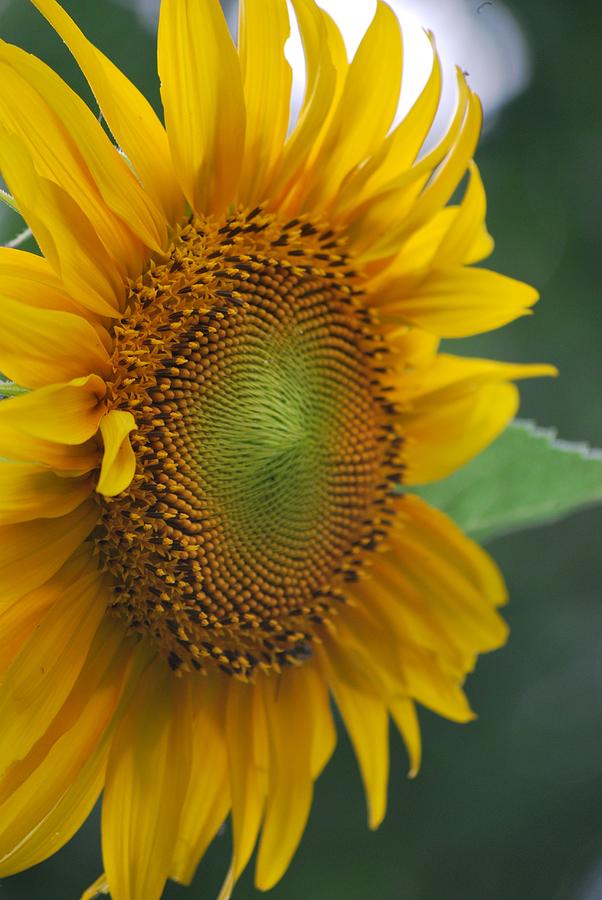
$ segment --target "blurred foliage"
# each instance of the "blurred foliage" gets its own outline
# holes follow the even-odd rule
[[[591,511],[564,523],[497,541],[492,548],[507,577],[512,601],[506,613],[513,631],[508,647],[481,660],[467,690],[480,719],[468,726],[457,726],[423,712],[425,755],[422,773],[412,782],[405,778],[406,757],[397,736],[392,738],[392,775],[389,816],[377,834],[367,832],[360,782],[347,741],[343,736],[335,758],[319,781],[309,828],[288,874],[270,896],[275,900],[492,900],[593,900],[602,897],[600,806],[602,791],[602,745],[600,641],[602,621],[599,581],[600,514]],[[554,0],[508,1],[522,23],[533,53],[534,77],[527,91],[502,113],[478,154],[489,198],[489,225],[498,245],[491,266],[536,284],[544,298],[535,315],[496,333],[454,345],[464,352],[504,359],[553,362],[561,368],[561,378],[524,384],[522,415],[556,427],[563,438],[602,444],[598,221],[600,181],[595,178],[602,137],[595,115],[602,5]],[[134,14],[111,0],[65,0],[65,7],[157,105],[158,83],[154,67],[154,39]],[[0,900],[71,900],[102,871],[96,814],[66,848],[48,862],[0,884]],[[82,77],[63,46],[24,0],[0,0],[0,36],[41,55],[92,103]],[[170,885],[166,898],[214,898],[228,863],[229,840],[226,834],[215,842],[189,891]],[[0,235],[5,241],[20,229],[15,216],[2,212]],[[237,890],[238,900],[257,898],[248,872]]]

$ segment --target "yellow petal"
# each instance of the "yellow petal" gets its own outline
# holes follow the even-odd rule
[[[89,703],[101,700],[99,687],[112,693],[124,681],[126,671],[131,671],[132,645],[125,638],[127,633],[123,624],[110,617],[104,617],[96,631],[85,656],[85,661],[71,690],[39,740],[34,743],[26,755],[12,762],[0,780],[0,806],[6,803],[28,780],[62,736],[77,724]],[[55,613],[61,602],[62,594],[83,585],[83,577],[72,579],[69,585],[63,584],[63,589],[54,600]],[[69,784],[69,775],[65,774],[66,779],[64,786]],[[102,731],[101,721],[98,729]],[[9,830],[18,823],[14,822]],[[64,568],[65,575],[69,567]],[[92,567],[88,566],[89,575]],[[55,580],[58,585],[58,576]]]
[[[36,254],[13,248],[0,247],[0,276],[3,296],[39,309],[59,310],[91,317],[90,311],[78,306],[65,290],[61,280],[52,269],[46,259]]]
[[[440,715],[456,722],[467,723],[475,718],[460,683],[440,660],[435,653],[413,645],[404,647],[400,660],[408,693],[418,702]]]
[[[393,120],[397,106],[401,82],[402,50],[400,29],[397,17],[385,3],[379,1],[374,18],[363,39],[349,68],[340,101],[315,162],[312,188],[304,204],[304,208],[311,209],[333,198],[345,176],[379,147]]]
[[[37,175],[60,187],[91,224],[95,234],[123,279],[129,274],[134,274],[134,266],[143,264],[143,246],[126,226],[108,208],[94,187],[90,175],[79,154],[59,120],[29,83],[2,60],[3,46],[0,42],[0,76],[7,87],[0,101],[0,126],[21,141],[35,167]],[[7,158],[6,166],[11,165]]]
[[[438,246],[435,259],[435,267],[440,268],[480,261],[493,250],[493,243],[485,228],[486,204],[486,195],[478,168],[473,160],[469,166],[469,182],[453,223]]]
[[[11,192],[15,197],[19,210],[31,228],[40,248],[74,300],[84,307],[104,316],[114,317],[125,295],[125,286],[113,260],[95,232],[91,223],[71,196],[53,181],[42,177],[36,172],[26,146],[18,137],[0,130],[0,168]]]
[[[378,272],[368,285],[368,302],[375,307],[391,306],[391,294],[394,290],[396,296],[412,296],[414,291],[424,280],[435,266],[438,249],[442,241],[449,232],[454,229],[458,213],[458,207],[446,207],[438,212],[427,223],[412,234],[402,246],[401,250],[385,269]]]
[[[107,352],[94,328],[83,318],[68,312],[33,308],[0,295],[0,369],[4,375],[25,387],[35,388],[94,372],[106,377],[111,373],[111,363]]]
[[[445,403],[452,389],[455,395],[477,388],[487,382],[504,381],[511,381],[528,378],[557,375],[555,367],[545,364],[523,364],[505,363],[492,360],[457,356],[450,354],[441,353],[432,359],[431,364],[405,373],[396,386],[395,397],[403,400],[412,399],[417,403],[419,397],[421,403],[436,405]],[[438,395],[438,392],[445,389],[445,395]]]
[[[327,683],[319,669],[315,663],[307,663],[298,671],[303,673],[304,688],[309,701],[312,723],[311,772],[314,779],[319,776],[334,752],[337,740],[336,727],[333,719]]]
[[[131,482],[135,472],[136,464],[135,455],[129,439],[129,434],[137,427],[134,418],[130,412],[112,410],[100,420],[100,429],[104,444],[104,451],[99,479],[96,490],[106,496],[115,496],[127,488]]]
[[[3,403],[9,401],[1,401],[0,406],[0,456],[8,459],[35,462],[49,467],[57,471],[74,477],[86,473],[100,465],[100,454],[95,442],[91,440],[79,445],[68,445],[39,439],[25,434],[20,427],[14,427],[2,418],[1,409]]]
[[[268,768],[265,714],[260,693],[254,686],[237,682],[232,679],[229,690],[226,718],[226,740],[229,764],[229,774],[232,810],[233,852],[231,870],[222,889],[219,900],[229,897],[234,884],[247,864],[255,845],[264,809],[266,784],[264,779]]]
[[[184,192],[193,209],[199,213],[223,213],[234,200],[240,176],[245,134],[245,110],[239,59],[231,38],[218,0],[163,0],[160,13],[158,47],[159,70],[166,125],[174,166]]]
[[[467,113],[458,137],[446,157],[438,168],[417,201],[411,213],[396,236],[407,235],[427,221],[435,212],[446,204],[463,177],[476,149],[482,124],[482,110],[480,102],[475,95],[469,92]]]
[[[96,315],[90,310],[80,305],[68,294],[61,280],[52,269],[47,259],[36,254],[17,249],[2,247],[0,251],[0,280],[3,296],[36,309],[61,311],[75,314],[85,319],[94,329],[104,348],[111,354],[113,347],[113,342],[107,330]]]
[[[473,717],[461,688],[466,673],[472,669],[477,654],[499,647],[507,638],[507,627],[494,609],[506,598],[505,586],[496,565],[482,549],[462,533],[447,516],[433,509],[417,498],[406,494],[400,504],[400,521],[390,534],[389,550],[379,555],[371,580],[354,585],[353,595],[359,606],[345,615],[364,646],[370,642],[378,659],[382,659],[389,634],[396,649],[405,693],[437,712],[457,721],[467,721]],[[381,627],[376,639],[370,637],[371,626],[366,619],[368,612]],[[394,699],[396,691],[389,691]]]
[[[369,827],[375,830],[383,820],[386,810],[389,763],[388,715],[385,703],[377,697],[369,686],[363,684],[362,672],[354,672],[354,682],[347,677],[348,662],[344,659],[345,649],[332,640],[326,644],[324,656],[330,686],[356,754],[367,798]]]
[[[240,5],[239,44],[247,120],[242,174],[239,195],[241,204],[252,206],[265,200],[269,180],[280,158],[288,127],[292,76],[291,68],[284,55],[284,46],[289,36],[290,28],[286,0],[242,0]]]
[[[393,639],[393,633],[386,631],[373,615],[369,602],[365,606],[345,611],[344,622],[351,630],[346,636],[346,643],[351,644],[355,641],[359,659],[371,682],[377,686],[378,694],[389,707],[398,697],[411,697],[440,715],[459,722],[469,722],[474,716],[461,687],[467,668],[463,669],[459,672],[448,664],[447,660],[436,650],[426,648],[402,639]]]
[[[476,593],[493,607],[502,604],[507,600],[506,588],[500,571],[490,555],[474,541],[465,535],[446,514],[431,507],[421,499],[413,495],[404,495],[402,503],[403,514],[408,517],[407,525],[394,535],[406,545],[408,540],[422,545],[431,555],[437,569],[443,564],[464,580],[460,592],[464,597],[469,597],[469,590]],[[406,555],[411,556],[411,549]]]
[[[14,602],[0,613],[0,677],[2,676],[25,641],[29,638],[44,616],[53,600],[52,592],[44,590],[45,585],[38,589],[29,593],[25,602]]]
[[[422,282],[431,270],[459,266],[480,261],[493,251],[493,241],[485,226],[486,201],[484,189],[476,166],[473,161],[469,166],[470,178],[461,205],[442,208],[403,243],[399,254],[370,282],[371,302],[378,306],[387,303],[390,297],[387,291],[387,284],[392,282],[398,295],[411,295]],[[385,293],[379,292],[382,285]]]
[[[387,624],[398,632],[403,648],[400,652],[402,664],[407,663],[409,646],[429,656],[434,655],[447,678],[459,684],[473,667],[478,654],[496,649],[505,643],[508,633],[507,625],[495,610],[491,595],[474,588],[463,573],[454,569],[452,565],[419,541],[396,542],[393,557],[385,575],[378,574],[384,591],[388,591],[391,605]],[[401,627],[390,624],[397,615],[401,621]],[[423,565],[431,565],[432,571],[426,574],[422,571]],[[405,638],[399,633],[409,623]],[[415,551],[415,558],[408,560],[408,555]],[[502,582],[498,572],[497,579]]]
[[[406,411],[399,416],[400,426],[406,438],[405,459],[408,467],[403,479],[409,484],[442,477],[468,460],[486,446],[499,432],[516,411],[519,398],[514,387],[502,384],[506,380],[556,375],[555,367],[547,365],[506,364],[490,360],[475,359],[439,354],[431,363],[407,372],[397,377],[393,396]]]
[[[116,710],[122,693],[130,650],[123,646],[123,627],[107,619],[99,630],[87,660],[73,689],[46,732],[23,759],[14,763],[0,782],[0,815],[3,826],[0,830],[0,874],[4,876],[23,870],[47,858],[63,846],[85,821],[102,788],[109,738]]]
[[[441,337],[453,338],[470,336],[497,328],[527,313],[539,297],[535,289],[523,283],[486,269],[462,267],[434,271],[407,295],[393,281],[384,288],[379,303],[380,316],[383,322],[392,326],[411,323]]]
[[[11,525],[0,526],[0,609],[7,606],[15,599],[38,587],[54,575],[83,542],[97,523],[98,509],[93,502],[87,501],[71,513],[53,520],[51,529],[45,519]]]
[[[400,697],[390,701],[390,713],[398,728],[406,747],[410,762],[409,777],[414,778],[419,772],[421,761],[421,733],[414,702],[408,698]]]
[[[67,588],[60,602],[53,605],[45,615],[35,632],[24,644],[3,677],[0,687],[0,710],[3,726],[0,736],[0,774],[4,772],[10,763],[23,757],[45,731],[65,700],[78,676],[106,607],[106,588],[100,581],[99,572],[92,571]]]
[[[396,644],[399,654],[403,656],[404,648],[408,644],[421,647],[437,654],[447,665],[457,679],[462,678],[472,663],[474,656],[473,648],[462,632],[454,627],[446,628],[448,623],[446,611],[434,607],[430,594],[425,594],[420,584],[416,584],[396,563],[392,554],[382,554],[378,561],[378,570],[369,582],[353,585],[353,595],[365,609],[369,609],[372,618]],[[407,694],[407,687],[402,676],[403,688],[402,695]],[[400,694],[399,689],[389,693],[394,697]]]
[[[190,776],[191,718],[189,679],[175,679],[163,660],[157,660],[146,671],[115,731],[108,761],[102,813],[102,846],[107,880],[113,900],[159,900],[163,892],[176,842],[180,815]]]
[[[443,478],[468,461],[495,439],[516,414],[519,403],[518,390],[512,383],[485,383],[478,388],[450,397],[442,406],[426,405],[401,418],[406,435],[405,456],[407,467],[403,480],[409,484],[419,484]]]
[[[263,679],[260,685],[263,689],[269,739],[269,774],[265,816],[258,853],[255,882],[259,890],[268,890],[278,882],[286,870],[302,836],[309,813],[313,791],[313,782],[311,773],[312,721],[304,677],[300,670],[290,669],[277,678]]]
[[[230,795],[227,766],[228,762],[224,731],[224,712],[227,694],[224,676],[219,675],[206,677],[193,693],[192,757],[190,782],[184,802],[170,874],[173,879],[184,884],[191,884],[196,867],[224,820],[230,808]]]
[[[64,846],[80,829],[92,811],[102,790],[107,753],[107,749],[104,745],[101,750],[91,752],[80,772],[70,785],[57,800],[42,821],[34,820],[34,827],[24,838],[22,843],[9,850],[4,858],[0,859],[0,877],[6,877],[28,869],[51,856]],[[52,777],[63,771],[65,756],[65,748],[61,747],[62,752],[53,757],[51,767],[40,767],[41,785],[38,789],[39,796],[45,798],[54,784]],[[75,749],[77,745],[71,744],[71,749]]]
[[[133,234],[152,250],[161,251],[166,237],[166,225],[164,217],[145,193],[125,160],[110,141],[97,118],[85,104],[52,69],[30,54],[9,44],[0,43],[0,73],[7,88],[0,103],[0,119],[8,129],[22,136],[41,175],[55,180],[79,203],[113,257],[119,260],[128,252],[137,252]],[[8,96],[13,90],[15,99]],[[18,96],[19,106],[14,105]],[[121,238],[122,248],[117,242]]]
[[[35,438],[68,444],[81,444],[94,435],[105,412],[105,406],[103,399],[106,393],[106,386],[103,380],[94,374],[83,378],[77,378],[66,383],[50,385],[12,399],[5,400],[0,403],[0,430],[5,424]]]
[[[421,368],[431,365],[437,354],[440,342],[436,336],[410,326],[405,326],[390,334],[388,340],[399,353],[400,359],[403,360],[404,368],[403,378],[397,378],[400,385],[406,377],[408,372],[415,368]]]
[[[413,163],[431,128],[438,108],[441,95],[441,66],[439,57],[435,50],[433,37],[429,35],[433,51],[431,72],[425,85],[412,108],[386,139],[368,162],[352,175],[342,188],[341,195],[337,200],[336,209],[340,211],[347,207],[356,206],[383,190]]]
[[[120,70],[99,50],[91,44],[56,0],[31,0],[67,44],[81,68],[93,92],[107,124],[143,184],[145,191],[163,211],[167,221],[173,221],[180,215],[183,205],[183,200],[175,179],[165,130],[147,100]]]
[[[0,526],[39,518],[55,518],[71,512],[85,500],[92,492],[92,480],[88,477],[71,479],[58,477],[53,473],[36,465],[4,462],[0,467]]]
[[[65,589],[92,567],[97,568],[91,554],[91,547],[84,547],[81,551],[74,553],[66,563],[47,581],[23,596],[0,604],[0,678],[10,665],[18,650],[29,637],[46,612],[63,593]]]
[[[442,199],[439,206],[434,202],[427,208],[421,200],[437,173],[442,171],[450,159],[457,163],[461,149],[466,168],[469,161],[464,154],[467,143],[466,135],[475,138],[475,126],[480,120],[480,108],[476,99],[469,90],[463,75],[457,72],[457,102],[453,120],[437,145],[410,167],[402,170],[390,181],[369,197],[355,211],[351,210],[349,230],[351,240],[359,253],[359,259],[365,264],[375,260],[385,261],[394,259],[410,235],[424,225],[446,201]],[[442,197],[440,189],[436,196],[428,194],[433,201]],[[441,184],[449,185],[449,175]],[[451,173],[449,165],[444,171]],[[416,214],[419,207],[422,214]]]
[[[81,896],[80,900],[97,900],[99,895],[107,895],[110,893],[108,884],[105,873],[102,873],[95,881],[95,882],[86,889]]]
[[[282,164],[271,192],[276,195],[290,187],[295,191],[298,185],[300,172],[308,162],[312,152],[317,152],[323,135],[332,117],[342,90],[348,66],[345,46],[339,30],[327,14],[317,6],[314,0],[292,0],[299,27],[306,63],[306,88],[304,102],[295,128],[286,145]]]

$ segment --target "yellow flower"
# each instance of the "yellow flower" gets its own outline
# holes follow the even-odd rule
[[[256,885],[267,890],[283,875],[303,832],[315,782],[336,742],[329,698],[332,694],[355,749],[367,796],[370,828],[378,827],[386,808],[389,716],[405,739],[413,775],[421,762],[416,701],[457,722],[473,718],[461,686],[477,655],[503,644],[507,628],[495,609],[506,597],[494,562],[443,515],[397,487],[440,479],[478,452],[502,430],[518,408],[514,379],[552,373],[549,367],[505,364],[438,353],[438,340],[484,332],[525,314],[538,297],[532,288],[472,264],[490,254],[483,186],[472,159],[481,126],[481,106],[459,73],[456,115],[438,146],[419,156],[440,99],[441,72],[435,51],[429,80],[408,116],[391,131],[400,88],[402,40],[396,18],[383,2],[350,64],[336,25],[312,0],[294,0],[308,68],[305,101],[294,130],[287,136],[292,74],[282,51],[290,29],[285,0],[242,0],[238,51],[232,43],[217,0],[163,0],[158,36],[165,128],[135,87],[84,36],[55,0],[32,0],[74,52],[121,152],[86,105],[43,63],[12,45],[0,44],[0,165],[6,181],[44,256],[8,249],[0,250],[0,370],[28,392],[0,403],[0,490],[0,876],[17,872],[49,856],[72,837],[103,790],[102,843],[106,874],[97,884],[118,900],[158,899],[168,877],[186,883],[226,816],[232,815],[233,859],[221,896],[227,898],[258,842]],[[467,171],[469,180],[459,205],[446,205]]]

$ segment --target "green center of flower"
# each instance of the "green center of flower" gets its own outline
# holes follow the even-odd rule
[[[174,669],[201,668],[209,662],[245,679],[259,666],[266,670],[301,661],[310,654],[312,638],[344,598],[344,582],[355,578],[365,556],[386,532],[390,476],[398,471],[398,440],[390,422],[392,409],[380,387],[384,349],[358,297],[358,279],[332,236],[300,221],[281,226],[274,217],[257,212],[232,218],[224,225],[194,220],[180,231],[167,260],[154,264],[132,288],[126,318],[115,330],[113,404],[134,414],[138,428],[134,440],[138,469],[131,487],[117,498],[102,500],[102,524],[97,541],[101,562],[114,578],[114,609],[136,629],[152,637]]]

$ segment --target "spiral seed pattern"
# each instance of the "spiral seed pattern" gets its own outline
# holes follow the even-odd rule
[[[116,498],[100,498],[102,523],[95,538],[101,565],[114,578],[113,609],[135,629],[151,636],[174,670],[181,672],[214,666],[247,681],[258,668],[268,671],[307,660],[319,629],[328,626],[345,596],[345,583],[358,577],[367,556],[388,533],[392,482],[400,480],[400,439],[392,425],[393,407],[382,384],[389,353],[362,302],[359,278],[333,234],[300,219],[282,224],[259,209],[232,216],[224,223],[193,218],[177,232],[167,258],[156,260],[131,288],[125,318],[114,328],[114,379],[110,391],[112,407],[132,411],[138,425],[132,441],[138,466],[131,488]]]

